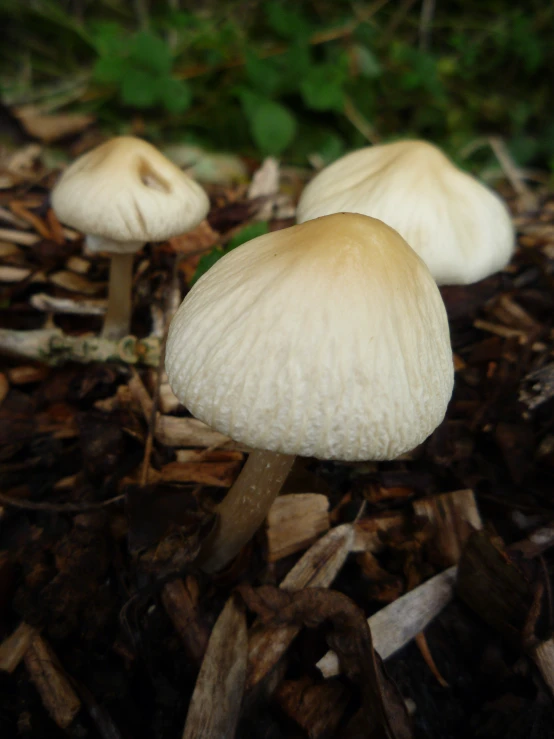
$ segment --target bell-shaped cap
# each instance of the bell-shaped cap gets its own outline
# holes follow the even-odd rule
[[[437,147],[424,141],[403,141],[364,148],[344,156],[317,174],[304,190],[298,204],[297,219],[299,223],[325,215],[341,212],[354,212],[378,218],[397,230],[424,261],[438,284],[468,284],[484,278],[506,266],[514,252],[514,231],[508,210],[499,197],[473,177],[457,168]]]
[[[209,200],[203,188],[172,163],[151,144],[135,137],[116,137],[82,156],[66,170],[52,192],[52,205],[60,220],[88,235],[87,244],[92,250],[103,250],[126,253],[136,251],[147,241],[161,241],[192,229],[204,219],[209,209]]]
[[[420,444],[442,421],[453,387],[453,366],[447,317],[440,293],[425,264],[395,231],[378,220],[361,215],[337,214],[260,236],[227,254],[194,285],[171,322],[166,351],[166,369],[173,392],[197,418],[236,440],[258,449],[338,460],[390,460]]]

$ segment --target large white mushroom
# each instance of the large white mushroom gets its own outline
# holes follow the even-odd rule
[[[354,214],[341,214],[321,218],[253,239],[225,256],[195,284],[171,322],[166,351],[166,369],[172,390],[194,416],[253,449],[240,476],[218,509],[218,524],[202,555],[205,570],[218,570],[232,558],[261,525],[297,454],[331,460],[390,460],[420,444],[442,422],[453,387],[453,367],[447,318],[441,295],[425,264],[394,230],[376,219]]]
[[[304,190],[298,204],[297,219],[299,223],[324,215],[341,212],[360,213],[380,219],[398,231],[425,262],[438,284],[468,284],[477,281],[505,267],[514,252],[514,231],[508,210],[500,198],[487,187],[455,166],[436,146],[424,141],[401,141],[361,149],[344,156],[317,174]]]
[[[64,173],[52,192],[52,205],[60,220],[86,234],[86,245],[90,251],[110,253],[111,257],[107,314],[104,322],[103,335],[108,338],[117,339],[127,334],[130,326],[133,256],[146,242],[164,240],[192,229],[204,219],[209,209],[209,200],[204,190],[149,143],[134,137],[116,137],[79,158]]]

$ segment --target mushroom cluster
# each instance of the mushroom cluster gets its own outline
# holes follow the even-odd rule
[[[177,397],[198,419],[254,449],[237,481],[217,509],[217,525],[201,551],[200,565],[207,571],[218,570],[234,557],[262,523],[297,454],[331,460],[391,460],[422,442],[442,422],[453,387],[453,366],[446,312],[438,288],[424,263],[397,232],[380,221],[363,215],[337,213],[256,238],[227,254],[194,285],[171,322],[165,361],[169,381]]]
[[[482,279],[505,267],[514,251],[514,231],[508,210],[499,197],[473,177],[457,168],[436,146],[424,141],[402,141],[364,148],[342,157],[316,175],[304,190],[298,204],[297,219],[299,223],[324,215],[340,212],[360,213],[380,219],[398,231],[425,262],[439,285],[468,284]]]
[[[79,230],[86,235],[86,247],[93,252],[105,252],[111,255],[107,313],[104,321],[103,336],[110,339],[120,339],[130,331],[133,257],[147,242],[164,240],[195,228],[205,217],[209,209],[209,200],[203,189],[150,144],[138,138],[121,136],[111,139],[76,160],[64,173],[52,192],[52,206],[61,221]]]

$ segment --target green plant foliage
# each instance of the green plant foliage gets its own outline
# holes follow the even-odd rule
[[[98,56],[93,68],[93,78],[96,82],[114,86],[123,105],[140,109],[162,106],[171,113],[180,113],[187,109],[191,102],[191,94],[188,84],[172,76],[173,59],[167,46],[161,37],[149,32],[127,33],[120,27],[114,24],[99,24],[92,33],[92,42],[96,49]]]
[[[217,247],[201,257],[198,263],[197,268],[191,282],[191,286],[217,262],[223,256],[244,243],[250,240],[269,232],[269,224],[266,220],[247,225],[231,238],[225,248]]]
[[[472,144],[490,135],[502,136],[519,165],[546,168],[554,158],[552,103],[552,70],[554,66],[554,5],[544,0],[509,5],[501,0],[470,0],[464,3],[436,3],[426,35],[421,26],[421,4],[387,3],[378,8],[337,0],[298,0],[294,4],[276,0],[217,0],[182,10],[179,0],[141,3],[149,11],[146,18],[134,17],[138,4],[114,0],[100,0],[94,3],[73,3],[68,0],[3,0],[0,6],[0,79],[2,101],[9,104],[46,99],[63,86],[65,98],[73,107],[93,111],[103,125],[115,131],[126,126],[133,115],[141,114],[147,135],[156,140],[179,140],[217,149],[237,151],[253,156],[276,155],[303,166],[314,155],[326,164],[349,149],[373,142],[412,136],[434,140],[466,167],[485,170],[496,163],[489,149]],[[476,152],[468,158],[459,155],[465,150]]]

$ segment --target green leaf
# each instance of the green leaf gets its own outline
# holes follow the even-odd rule
[[[272,95],[277,89],[283,76],[281,71],[273,60],[265,60],[258,57],[250,51],[248,49],[245,53],[245,69],[247,76],[253,87],[260,92]]]
[[[295,10],[285,6],[285,3],[279,0],[271,0],[265,3],[265,10],[268,23],[272,30],[283,37],[291,40],[310,37],[312,28],[309,23],[302,14]]]
[[[256,144],[264,154],[277,155],[283,152],[293,139],[296,131],[296,123],[295,119],[285,106],[274,101],[253,95],[247,96],[242,94],[241,98],[245,112],[249,121],[251,132]]]
[[[312,67],[307,75],[302,81],[300,87],[305,104],[310,108],[317,110],[342,110],[343,104],[343,87],[344,79],[336,67],[330,64],[324,64]]]
[[[230,251],[247,242],[257,237],[265,234],[269,232],[269,221],[261,221],[250,224],[243,228],[230,239],[226,247],[226,252]]]
[[[94,80],[102,84],[115,84],[121,82],[125,77],[129,69],[129,63],[125,58],[116,56],[105,56],[99,58],[95,63],[93,69],[93,76]]]
[[[219,247],[215,248],[200,258],[195,272],[190,282],[191,286],[211,268],[224,254],[224,250]]]
[[[158,97],[163,103],[168,112],[177,114],[185,111],[191,105],[192,95],[190,87],[185,81],[179,80],[169,77],[164,77],[159,80],[157,84],[158,92]]]
[[[170,52],[166,44],[160,37],[148,32],[140,32],[133,37],[129,49],[129,57],[132,62],[143,69],[157,74],[161,76],[166,76],[170,74],[172,66],[172,60]]]
[[[158,90],[159,80],[150,73],[139,69],[129,69],[127,73],[121,81],[121,86],[120,93],[122,102],[126,105],[138,108],[148,108],[155,104],[158,99]]]

